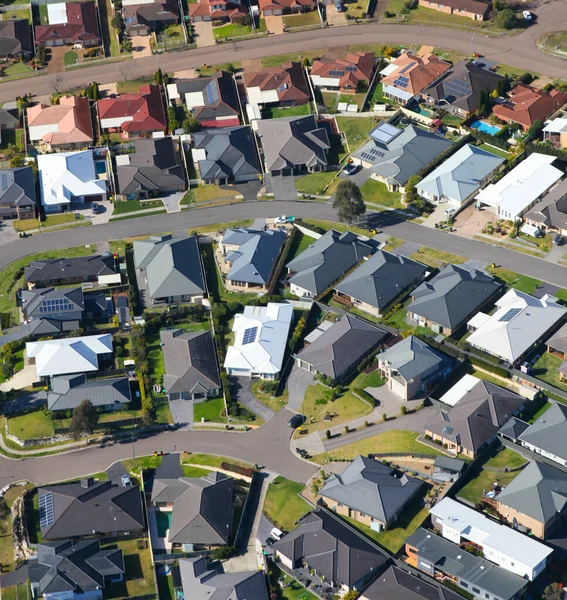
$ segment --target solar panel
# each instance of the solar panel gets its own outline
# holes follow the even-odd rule
[[[207,104],[215,104],[220,98],[218,87],[215,81],[211,81],[206,87],[205,90],[207,97]]]
[[[522,308],[512,308],[507,311],[499,320],[499,322],[508,322],[512,320],[517,314],[521,312]]]
[[[344,71],[335,70],[332,70],[328,72],[331,77],[341,77],[344,75]]]
[[[40,524],[40,528],[44,528],[48,526],[53,524],[55,520],[53,504],[53,496],[51,491],[40,496],[39,499]]]
[[[66,299],[62,298],[56,299],[48,299],[44,300],[39,308],[39,313],[50,313],[64,311],[69,311],[73,310],[73,304]]]
[[[394,86],[397,86],[405,89],[408,86],[409,82],[409,78],[403,76],[399,76],[394,82]]]
[[[8,178],[7,174],[2,174],[0,182],[1,188],[2,191],[6,191],[8,187]]]
[[[399,74],[403,74],[416,64],[415,62],[411,62],[402,69],[399,73]]]
[[[354,66],[346,66],[345,70],[347,71],[345,72],[356,72],[357,68]]]
[[[258,331],[258,327],[250,327],[252,328],[247,328],[244,332],[243,338],[242,345],[247,345],[252,343],[255,341],[257,332]]]
[[[467,82],[459,80],[452,80],[445,83],[445,91],[449,94],[453,95],[457,97],[460,97],[471,94],[471,90],[470,86]]]

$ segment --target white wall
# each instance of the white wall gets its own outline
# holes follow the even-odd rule
[[[38,126],[33,126],[29,127],[29,133],[31,141],[37,141],[42,139],[45,134],[54,133],[58,133],[58,124],[54,123]]]

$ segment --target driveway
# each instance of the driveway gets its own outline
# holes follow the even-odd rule
[[[150,43],[151,36],[132,36],[131,39],[133,47],[132,56],[134,59],[138,59],[150,56],[151,58],[152,54]]]
[[[5,403],[3,407],[4,414],[8,415],[9,414],[18,413],[26,411],[35,410],[39,408],[47,402],[46,393],[43,391],[38,391],[36,392],[32,392],[18,397]]]
[[[280,35],[284,33],[284,25],[282,16],[265,16],[264,18],[266,23],[266,27],[268,32],[273,34]]]
[[[293,366],[287,382],[288,394],[288,403],[287,405],[289,409],[299,412],[301,405],[303,402],[307,387],[314,384],[316,381],[316,376],[308,371],[294,364]]]
[[[13,389],[21,389],[31,387],[33,383],[39,380],[36,373],[36,366],[34,365],[25,364],[24,368],[20,371],[14,374],[14,376],[0,384],[0,391],[9,391]],[[24,355],[24,360],[26,361],[25,353]]]
[[[243,196],[245,200],[252,201],[257,199],[257,196],[260,190],[263,186],[262,182],[258,181],[249,181],[251,182],[235,184],[230,186],[219,186],[224,189],[235,191]]]
[[[71,48],[64,46],[60,47],[50,47],[48,50],[49,55],[47,65],[47,73],[59,73],[64,71],[64,54]]]
[[[235,399],[236,399],[251,412],[262,418],[266,422],[270,420],[275,414],[272,410],[254,397],[251,390],[251,379],[247,377],[234,377],[230,377],[232,390]]]
[[[274,200],[293,201],[297,200],[297,193],[295,185],[295,176],[273,176],[266,174],[265,179],[265,183],[267,191],[274,194]]]
[[[410,400],[406,402],[402,400],[385,385],[375,388],[367,387],[365,391],[371,395],[376,399],[376,405],[375,412],[377,412],[381,415],[385,413],[389,417],[393,417],[400,414],[401,406],[405,406],[408,411],[417,407],[423,402],[423,398],[415,400]]]
[[[197,47],[213,46],[216,42],[215,41],[212,22],[192,22],[193,27],[195,40]]]
[[[353,182],[359,187],[360,187],[369,180],[371,176],[371,172],[367,169],[363,168],[359,168],[354,174],[349,176],[343,170],[339,176],[340,179],[348,180]]]
[[[328,5],[324,8],[326,8],[326,15],[327,21],[329,25],[343,25],[347,24],[346,12],[337,12],[337,11],[334,5]]]
[[[193,406],[193,400],[186,400],[180,399],[178,400],[173,400],[169,401],[170,410],[175,424],[192,426],[194,421]]]
[[[184,196],[185,192],[179,192],[175,193],[172,193],[166,196],[159,198],[162,200],[165,207],[168,213],[177,212],[181,212],[180,204],[179,204],[181,200]]]

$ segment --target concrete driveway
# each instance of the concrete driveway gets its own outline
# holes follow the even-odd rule
[[[186,400],[180,399],[178,400],[173,400],[169,401],[170,410],[175,424],[186,425],[192,426],[194,421],[193,406],[193,400]]]
[[[337,12],[337,11],[334,5],[326,5],[326,15],[327,21],[329,25],[343,25],[347,24],[346,12]]]
[[[233,377],[230,378],[233,395],[239,402],[249,410],[267,422],[274,417],[275,413],[265,405],[254,397],[251,390],[251,379],[247,377]]]
[[[25,364],[24,368],[20,371],[14,374],[15,375],[1,384],[0,385],[0,391],[9,391],[13,389],[21,389],[31,387],[33,383],[39,380],[36,373],[36,369],[35,365]],[[24,361],[28,361],[27,360],[24,353]]]
[[[196,46],[198,47],[210,46],[215,45],[215,41],[212,22],[194,22],[192,23],[194,31]]]
[[[179,192],[175,193],[172,193],[166,196],[159,198],[162,200],[165,207],[168,213],[177,212],[181,212],[180,204],[179,204],[181,200],[184,196],[185,192]]]
[[[352,175],[347,175],[343,170],[340,174],[338,178],[351,181],[360,187],[369,180],[371,176],[371,172],[367,169],[361,167]]]
[[[133,46],[132,55],[134,59],[138,59],[150,56],[151,58],[152,54],[150,43],[151,36],[132,36],[131,39]]]
[[[299,412],[304,399],[305,394],[307,387],[314,384],[316,381],[316,376],[306,370],[301,368],[294,364],[290,373],[287,384],[288,392],[288,408],[295,411]]]
[[[282,16],[265,16],[264,19],[265,19],[267,31],[273,34],[280,35],[286,32],[284,30],[284,25]]]
[[[297,200],[297,193],[295,185],[295,176],[273,176],[266,174],[265,179],[265,183],[267,191],[274,194],[274,200],[292,201]]]

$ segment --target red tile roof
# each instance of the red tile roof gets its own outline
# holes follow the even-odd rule
[[[411,53],[405,53],[390,63],[398,68],[390,74],[383,77],[381,81],[383,85],[398,86],[394,83],[400,75],[410,80],[404,90],[412,94],[417,94],[436,80],[441,75],[447,71],[452,66],[448,63],[443,61],[433,54],[428,54],[421,57]]]
[[[244,72],[244,81],[247,88],[254,87],[259,87],[261,91],[276,90],[279,101],[287,102],[294,101],[303,105],[309,101],[309,92],[307,83],[303,69],[300,63],[296,62],[290,62],[277,67],[267,68],[257,72]]]
[[[74,42],[100,40],[96,12],[94,2],[71,2],[66,4],[67,18],[68,22],[64,24],[42,25],[35,26],[35,32],[36,44],[53,40],[70,39]]]
[[[312,10],[314,10],[316,6],[315,0],[259,0],[259,7],[260,13],[267,9],[281,9],[283,8],[300,9],[308,7]]]
[[[359,82],[369,82],[373,71],[375,55],[371,52],[357,52],[353,53],[348,53],[346,59],[340,59],[333,61],[325,61],[317,60],[312,63],[311,76],[316,76],[339,79],[339,86],[342,88],[356,88]],[[342,75],[337,75],[337,73],[342,73]]]

